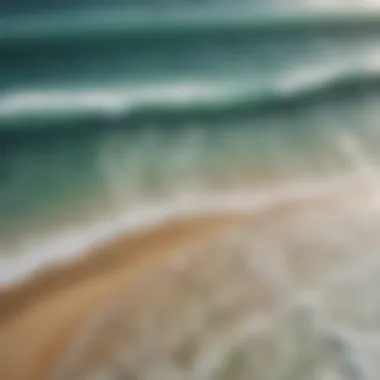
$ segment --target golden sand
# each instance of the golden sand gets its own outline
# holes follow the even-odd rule
[[[279,202],[258,215],[245,213],[218,213],[173,220],[131,235],[123,236],[100,246],[83,257],[67,264],[45,270],[23,282],[1,290],[0,297],[0,380],[37,380],[50,379],[56,369],[64,366],[62,373],[70,373],[64,378],[81,379],[97,364],[108,360],[108,353],[101,348],[107,329],[99,330],[99,340],[94,342],[92,348],[81,353],[80,363],[68,359],[72,342],[85,330],[91,318],[107,310],[112,300],[125,306],[121,313],[126,321],[132,313],[131,326],[146,308],[146,304],[153,302],[155,284],[159,289],[161,281],[170,287],[171,279],[163,269],[168,268],[177,256],[186,257],[194,255],[204,259],[204,265],[189,266],[187,272],[192,273],[192,282],[194,287],[194,278],[209,277],[215,288],[222,288],[221,278],[213,278],[213,262],[218,260],[218,249],[213,249],[212,261],[206,259],[208,250],[216,244],[223,244],[224,239],[238,230],[251,234],[265,234],[268,226],[275,239],[281,235],[274,225],[281,223],[286,226],[287,220],[299,215],[344,209],[357,203],[368,205],[370,199],[367,190],[350,190],[344,197],[338,196]],[[163,313],[175,324],[177,314],[181,314],[181,308],[190,305],[182,295],[187,286],[182,284],[175,296],[183,301],[175,303]],[[258,291],[261,295],[255,306],[259,313],[272,307],[269,293],[261,285]],[[307,263],[295,253],[290,260],[296,278],[305,276]],[[223,268],[223,289],[228,289],[229,271]],[[122,296],[127,291],[144,296],[136,303],[136,299]],[[210,297],[210,303],[214,295],[201,287],[200,291],[205,291],[204,298]],[[124,342],[130,350],[134,340],[126,338]],[[323,264],[325,268],[337,260],[329,258]],[[186,355],[177,349],[176,354],[179,361]],[[282,232],[282,243],[288,238]],[[229,326],[228,318],[221,326]],[[149,282],[149,276],[157,280]],[[145,286],[151,286],[152,293]],[[131,372],[137,373],[136,367]],[[164,322],[163,329],[167,328]]]

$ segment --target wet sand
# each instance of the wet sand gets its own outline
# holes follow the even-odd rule
[[[169,224],[145,233],[125,237],[99,248],[80,261],[55,269],[49,270],[13,288],[3,290],[0,299],[0,378],[16,380],[37,380],[45,378],[47,369],[57,357],[75,332],[91,313],[95,313],[111,295],[123,287],[127,287],[130,281],[149,266],[166,259],[170,255],[208,237],[232,225],[241,218],[235,216],[209,217]]]
[[[257,228],[305,211],[336,209],[347,204],[368,202],[368,189],[351,190],[342,196],[322,197],[303,200],[284,201],[270,207],[258,217],[255,213],[226,212],[181,219],[174,219],[156,227],[148,228],[140,232],[118,238],[104,244],[76,261],[40,272],[22,283],[1,290],[0,297],[0,378],[7,380],[39,380],[48,379],[52,371],[68,348],[73,339],[93,316],[104,310],[109,300],[115,298],[121,290],[132,289],[136,281],[148,275],[151,268],[164,265],[181,252],[191,255],[195,247],[207,246],[208,242],[224,237],[237,229]]]

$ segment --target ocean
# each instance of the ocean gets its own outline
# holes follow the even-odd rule
[[[96,1],[68,4],[13,2],[0,8],[0,219],[0,281],[6,283],[18,275],[46,263],[39,253],[49,241],[49,263],[55,256],[53,246],[62,250],[78,234],[91,241],[96,237],[79,232],[94,225],[112,225],[123,215],[134,215],[140,206],[156,205],[175,199],[189,199],[207,192],[231,192],[243,190],[252,194],[285,186],[326,180],[348,175],[366,166],[377,167],[378,160],[380,81],[380,15],[375,4],[315,4],[303,2],[278,3],[184,2],[109,3],[106,7]]]

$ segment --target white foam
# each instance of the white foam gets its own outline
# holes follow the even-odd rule
[[[153,105],[163,105],[167,104],[178,105],[195,101],[201,99],[204,101],[211,97],[218,97],[223,91],[220,85],[210,83],[193,81],[187,82],[181,82],[158,84],[151,84],[143,86],[131,86],[128,88],[103,88],[74,90],[76,89],[64,90],[33,89],[11,92],[4,96],[0,103],[0,117],[12,117],[16,115],[26,115],[45,112],[78,112],[99,111],[112,114],[127,111],[143,105],[155,104]]]
[[[380,72],[380,57],[370,49],[360,53],[360,62],[344,62],[340,61],[325,62],[289,69],[274,78],[266,79],[264,84],[263,78],[259,76],[222,81],[202,80],[178,81],[141,85],[87,88],[75,89],[65,89],[26,88],[21,90],[5,92],[0,99],[0,118],[15,118],[53,113],[79,113],[98,112],[111,116],[149,106],[174,108],[201,105],[217,105],[247,98],[253,97],[252,101],[269,96],[293,96],[303,92],[316,91],[337,81],[343,81],[354,76],[378,76]]]
[[[205,214],[210,212],[214,213],[235,212],[239,214],[256,212],[288,200],[299,200],[330,196],[340,192],[345,193],[363,181],[362,177],[358,179],[356,175],[347,175],[328,181],[305,181],[258,192],[247,190],[235,191],[231,193],[209,194],[204,193],[196,196],[178,196],[165,202],[136,204],[133,209],[111,217],[107,216],[89,226],[74,226],[58,233],[52,237],[44,240],[39,237],[25,241],[23,245],[11,252],[0,248],[0,285],[5,285],[19,280],[46,266],[58,264],[80,256],[96,245],[125,233],[131,233],[137,230],[151,227],[172,219]],[[372,205],[380,198],[374,188],[372,200],[368,200]]]

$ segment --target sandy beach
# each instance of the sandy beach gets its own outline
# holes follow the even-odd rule
[[[143,229],[137,233],[126,235],[105,243],[83,257],[66,264],[44,270],[21,283],[0,290],[0,378],[12,380],[36,380],[49,379],[60,360],[67,352],[72,341],[86,326],[92,317],[104,311],[108,307],[110,300],[114,299],[122,292],[141,288],[138,282],[157,272],[158,268],[169,268],[177,257],[190,257],[208,246],[224,239],[236,231],[245,231],[249,228],[250,233],[261,234],[265,226],[274,226],[280,221],[285,222],[296,215],[325,212],[332,209],[336,211],[343,207],[371,202],[371,192],[363,188],[335,196],[312,197],[305,200],[286,200],[270,206],[266,211],[255,214],[237,212],[211,213],[193,217],[175,218],[160,225]],[[178,310],[173,306],[174,319]],[[205,266],[213,266],[205,259]],[[133,313],[140,314],[137,308]],[[160,275],[158,270],[158,287]]]
[[[46,379],[46,372],[79,327],[90,315],[103,306],[107,299],[124,287],[149,266],[165,260],[177,250],[181,250],[195,243],[209,238],[217,232],[232,225],[242,218],[227,215],[223,217],[209,217],[170,224],[138,235],[128,236],[101,247],[84,259],[66,266],[49,270],[13,288],[2,290],[0,298],[0,376],[5,379]]]

